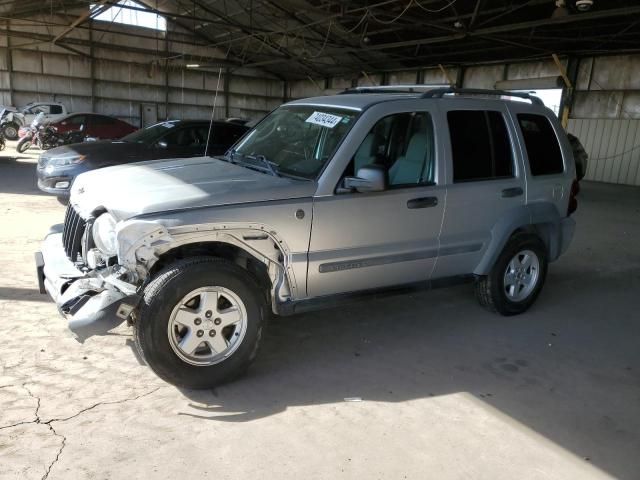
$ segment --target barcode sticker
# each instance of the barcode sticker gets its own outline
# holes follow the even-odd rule
[[[333,128],[341,121],[343,117],[321,112],[316,111],[307,118],[305,122],[316,124],[325,127],[329,128]]]

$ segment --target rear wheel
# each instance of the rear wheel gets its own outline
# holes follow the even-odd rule
[[[27,151],[31,146],[32,145],[32,141],[31,137],[23,137],[18,143],[16,147],[16,149],[18,153],[23,153]]]
[[[212,388],[236,377],[246,370],[256,355],[265,321],[265,304],[259,288],[251,275],[240,267],[224,259],[208,257],[198,257],[177,262],[161,271],[145,290],[139,316],[134,325],[134,337],[137,348],[152,370],[164,380],[178,386],[190,388]]]
[[[476,283],[476,295],[481,305],[490,310],[505,315],[515,315],[526,311],[534,302],[542,289],[546,276],[548,260],[545,246],[537,236],[529,234],[518,234],[511,238],[498,258],[489,275],[479,278]]]

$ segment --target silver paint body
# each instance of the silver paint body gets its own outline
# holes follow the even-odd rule
[[[575,168],[568,138],[553,113],[544,107],[521,102],[463,97],[424,99],[406,95],[356,94],[312,98],[290,102],[296,104],[340,107],[360,112],[358,119],[314,182],[273,176],[211,158],[165,160],[113,167],[80,175],[72,188],[71,202],[85,219],[98,209],[105,209],[118,219],[118,265],[129,273],[130,287],[142,284],[156,260],[174,248],[196,242],[229,243],[266,265],[272,283],[271,298],[273,311],[279,313],[287,303],[467,274],[487,274],[513,231],[524,228],[536,230],[548,247],[550,260],[554,260],[568,248],[576,223],[566,215]],[[371,193],[335,193],[344,171],[368,132],[383,117],[394,113],[428,111],[434,122],[436,154],[435,185],[406,187]],[[452,155],[446,116],[448,110],[495,110],[503,113],[509,131],[515,164],[514,178],[460,183],[453,183]],[[550,119],[560,144],[566,170],[562,174],[531,177],[523,138],[514,116],[519,112],[540,114]],[[437,197],[437,205],[430,208],[407,209],[407,201],[423,197]],[[98,295],[122,291],[116,286],[104,281]],[[522,188],[523,195],[503,198],[501,191],[510,188]],[[44,248],[45,260],[65,253]],[[79,278],[93,277],[98,272],[78,273]],[[60,292],[48,292],[57,300]]]

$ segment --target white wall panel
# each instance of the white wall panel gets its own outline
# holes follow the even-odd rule
[[[636,119],[570,119],[568,127],[568,131],[574,134],[580,139],[589,155],[589,160],[585,179],[605,182],[640,186],[640,120]]]

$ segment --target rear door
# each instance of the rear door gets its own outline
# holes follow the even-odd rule
[[[514,105],[513,110],[514,119],[522,139],[523,155],[527,158],[526,167],[529,171],[527,186],[527,200],[528,204],[547,203],[553,203],[561,217],[566,215],[569,194],[572,180],[576,176],[566,174],[573,166],[569,158],[564,158],[559,141],[565,133],[560,131],[561,127],[558,122],[553,122],[544,115],[527,110],[518,105]],[[567,147],[566,152],[571,151]]]
[[[519,152],[515,147],[516,132],[504,104],[495,101],[446,99],[442,104],[444,123],[448,129],[447,170],[448,176],[446,213],[442,228],[439,257],[434,273],[435,278],[445,277],[472,273],[482,258],[494,236],[499,236],[495,229],[498,223],[511,215],[521,214],[525,201],[525,185],[523,167]]]

